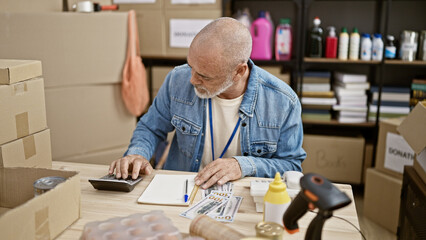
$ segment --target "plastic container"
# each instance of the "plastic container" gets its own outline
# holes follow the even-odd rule
[[[361,37],[361,54],[360,59],[365,61],[369,61],[371,60],[372,50],[372,42],[369,34],[363,33]]]
[[[381,61],[383,58],[383,49],[384,45],[381,34],[375,33],[373,37],[372,46],[372,60]]]
[[[291,202],[291,200],[286,190],[286,184],[282,181],[281,176],[278,171],[275,176],[274,181],[270,183],[269,188],[264,198],[264,215],[263,222],[274,222],[282,226],[283,226],[282,220],[284,214]]]
[[[358,60],[359,58],[359,52],[360,40],[360,36],[357,28],[354,28],[350,36],[349,56],[349,59],[352,60]]]
[[[289,60],[291,59],[292,51],[292,29],[290,23],[290,19],[285,18],[287,19],[280,19],[280,24],[277,26],[275,34],[275,59],[278,60]]]
[[[252,37],[253,44],[252,49],[251,58],[257,60],[272,60],[272,47],[271,43],[273,30],[270,22],[266,19],[264,11],[260,11],[259,16],[252,24],[250,30]]]
[[[252,23],[252,18],[251,16],[248,8],[244,8],[242,12],[238,15],[236,19],[240,22],[245,26],[246,26],[249,31]]]
[[[349,36],[347,32],[347,29],[343,27],[339,36],[339,40],[338,55],[338,59],[343,60],[347,60],[348,58],[349,37]]]
[[[336,36],[336,34],[335,27],[331,26],[329,28],[328,26],[329,33],[326,39],[326,46],[325,57],[328,58],[336,58],[337,56],[337,48],[338,40]]]
[[[315,17],[313,21],[314,25],[310,31],[309,38],[309,57],[316,58],[320,58],[322,57],[323,39],[322,41],[323,33],[323,29],[320,27],[321,21],[318,17]]]
[[[385,49],[385,58],[388,59],[394,59],[396,56],[396,47],[394,43],[394,36],[390,35],[387,36],[387,41]]]

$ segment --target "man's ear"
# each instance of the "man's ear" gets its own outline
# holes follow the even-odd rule
[[[240,80],[244,75],[246,72],[248,68],[248,67],[247,63],[241,63],[237,65],[235,74],[233,80],[236,81]]]

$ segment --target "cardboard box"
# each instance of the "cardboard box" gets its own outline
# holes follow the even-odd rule
[[[51,147],[50,135],[50,131],[51,130],[47,129],[42,131],[19,139],[2,145],[0,145],[0,167],[32,167],[47,168],[51,168],[52,164]]]
[[[166,28],[166,57],[177,57],[186,58],[187,54],[188,54],[189,46],[196,34],[206,25],[211,21],[222,16],[221,10],[200,10],[196,11],[180,10],[170,10],[165,12]],[[171,25],[175,25],[175,27],[171,27]],[[185,20],[185,23],[181,22]]]
[[[0,217],[0,230],[2,239],[26,240],[31,239],[53,239],[80,217],[80,179],[78,172],[55,170],[36,168],[0,168],[0,209],[4,212]],[[38,179],[49,176],[60,176],[68,179],[66,181],[58,185],[53,189],[34,198],[34,192],[33,183]]]
[[[174,67],[164,66],[153,66],[152,69],[152,82],[153,98],[156,96],[166,77],[168,73],[174,69]]]
[[[365,141],[363,137],[345,137],[335,136],[313,135],[304,135],[303,149],[307,152],[307,158],[302,162],[303,173],[314,172],[320,174],[334,182],[354,183],[357,184],[361,183],[362,170],[364,153],[364,143]]]
[[[387,174],[399,179],[402,179],[403,175],[403,169],[405,165],[413,165],[414,153],[405,140],[397,131],[397,128],[403,120],[403,118],[395,118],[391,119],[381,120],[379,124],[379,133],[377,146],[376,153],[376,159],[375,168],[380,171]]]
[[[374,144],[371,142],[367,142],[365,143],[364,152],[364,160],[362,176],[362,183],[366,183],[366,179],[367,169],[372,167],[372,164],[374,156]]]
[[[1,0],[0,3],[0,7],[1,11],[8,12],[58,12],[62,11],[62,1],[42,0],[33,1],[23,0]]]
[[[37,59],[43,61],[43,73],[46,87],[71,86],[71,85],[117,83],[121,82],[127,46],[127,13],[113,12],[102,12],[94,14],[67,12],[60,12],[56,13],[0,13],[0,32],[4,33],[7,29],[7,34],[0,34],[0,54],[1,58],[20,59]]]
[[[414,164],[414,169],[426,184],[426,106],[420,103],[419,102],[416,106],[406,118],[400,125],[397,129],[416,153]]]
[[[4,59],[0,59],[0,84],[10,84],[33,78],[38,77],[42,75],[42,69],[40,61],[30,60],[20,60]]]
[[[120,84],[111,84],[107,85],[96,85],[46,89],[46,103],[48,124],[51,130],[52,146],[52,153],[53,161],[80,154],[86,154],[92,152],[104,150],[129,144],[134,129],[136,125],[136,118],[129,114],[126,109],[122,100]]]
[[[35,78],[30,80],[20,82],[9,85],[0,85],[0,145],[37,132],[47,128],[46,117],[45,99],[44,90],[43,78]]]
[[[128,147],[128,145],[127,145],[119,147],[110,149],[97,152],[90,153],[77,155],[62,159],[58,160],[64,162],[72,162],[85,163],[96,164],[107,165],[111,164],[111,162],[118,159],[122,157]]]
[[[279,66],[258,66],[270,73],[283,81],[289,85],[290,85],[290,73],[282,73],[281,71],[281,67]]]
[[[117,2],[118,2],[120,11],[127,11],[132,10],[132,9],[136,11],[155,10],[163,10],[164,4],[164,0],[155,0],[155,2],[153,3],[134,3],[130,4],[126,3],[119,3],[119,1],[114,1]]]
[[[166,56],[166,44],[165,23],[164,14],[163,10],[147,10],[141,11],[139,9],[136,13],[138,28],[140,48],[140,52],[142,57],[151,57]]]
[[[398,179],[371,168],[367,170],[367,174],[364,197],[364,208],[363,213],[365,217],[367,217],[395,234],[397,231],[400,206],[400,198],[402,186],[402,180]]]
[[[165,1],[164,6],[166,10],[188,10],[192,11],[205,10],[222,10],[222,1],[220,0],[214,0],[214,3],[190,3],[190,4],[183,2],[185,3],[181,3],[175,4],[177,3],[172,3],[173,0],[163,0]]]

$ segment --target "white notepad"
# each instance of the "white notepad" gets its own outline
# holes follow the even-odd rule
[[[194,188],[195,183],[194,181],[195,175],[178,175],[156,174],[143,193],[142,193],[137,202],[147,204],[170,205],[185,206],[189,206],[189,201],[185,202],[184,200],[185,190],[185,183],[188,178],[188,196],[190,196]]]

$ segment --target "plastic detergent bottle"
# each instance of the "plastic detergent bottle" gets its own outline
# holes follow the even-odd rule
[[[270,22],[266,19],[264,11],[260,11],[259,16],[252,24],[250,29],[253,43],[252,48],[251,58],[259,60],[270,60],[272,57],[272,46],[271,42],[273,29]]]
[[[280,24],[277,26],[275,36],[275,56],[276,60],[289,60],[291,59],[292,49],[292,29],[290,23],[290,19],[286,18],[287,19],[280,19]]]
[[[384,45],[381,34],[377,33],[376,32],[373,36],[372,47],[372,60],[374,60],[381,61],[383,57],[383,49]]]
[[[371,60],[372,44],[369,34],[363,33],[361,37],[361,54],[360,59],[363,60],[367,61]]]
[[[385,58],[390,59],[394,59],[396,56],[396,48],[394,42],[395,39],[394,36],[390,35],[387,36],[387,41],[385,49]]]
[[[341,60],[347,60],[348,58],[348,52],[349,40],[349,36],[345,27],[343,27],[339,36],[339,43],[338,54],[338,58]]]
[[[329,33],[326,39],[326,46],[325,57],[328,58],[336,58],[337,54],[337,46],[338,40],[336,36],[335,27],[331,26],[329,28],[328,26]]]
[[[250,30],[251,22],[252,24],[252,19],[248,8],[244,8],[242,12],[238,15],[237,20],[243,24],[243,25],[247,27],[248,30]]]
[[[309,56],[313,58],[321,58],[322,56],[322,49],[323,41],[322,43],[323,30],[320,26],[321,20],[317,17],[315,17],[313,21],[314,26],[312,28],[309,35],[309,43],[310,41],[309,48]]]
[[[357,28],[354,28],[352,33],[351,34],[350,38],[349,55],[349,59],[352,60],[358,60],[359,58],[359,54],[360,36]]]
[[[286,184],[282,181],[281,176],[278,171],[275,176],[274,181],[270,183],[269,188],[264,198],[264,211],[263,222],[274,222],[278,224],[283,225],[282,220],[284,214],[291,202],[291,200],[286,190]]]

